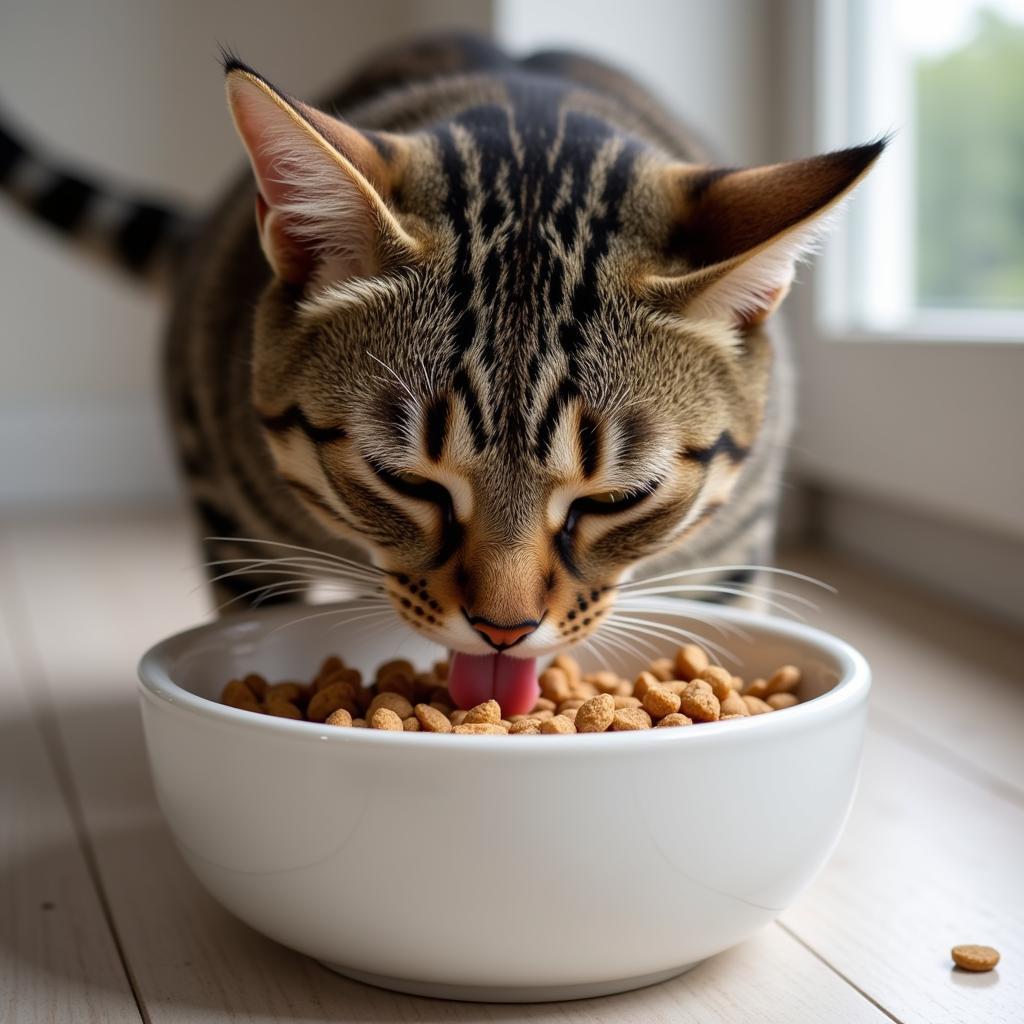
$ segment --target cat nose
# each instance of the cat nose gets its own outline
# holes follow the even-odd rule
[[[491,646],[500,651],[517,643],[536,630],[540,623],[535,620],[525,620],[514,625],[500,625],[481,617],[474,617],[469,620],[472,626]]]

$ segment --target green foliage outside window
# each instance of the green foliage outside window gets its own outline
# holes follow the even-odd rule
[[[922,307],[993,309],[1024,309],[1024,27],[987,8],[979,12],[971,39],[956,50],[937,57],[920,59],[915,63],[917,191],[916,230],[916,303]]]

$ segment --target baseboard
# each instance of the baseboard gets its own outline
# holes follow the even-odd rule
[[[71,506],[145,504],[174,500],[179,491],[161,408],[157,401],[125,403],[0,408],[0,512]]]
[[[814,540],[856,558],[861,558],[920,583],[951,598],[1015,624],[1024,623],[1024,543],[1020,539],[980,530],[866,496],[811,489],[809,505]]]

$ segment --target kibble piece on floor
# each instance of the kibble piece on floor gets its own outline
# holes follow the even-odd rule
[[[984,972],[992,970],[1000,961],[1000,953],[992,947],[980,945],[967,944],[954,947],[951,951],[951,956],[955,964],[962,969],[974,972]]]
[[[578,710],[575,721],[576,731],[581,733],[602,732],[610,727],[614,718],[615,709],[613,696],[606,694],[600,694],[585,702]]]

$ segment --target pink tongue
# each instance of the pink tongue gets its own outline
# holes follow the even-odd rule
[[[500,653],[492,655],[470,655],[455,651],[452,656],[448,677],[448,690],[458,707],[467,709],[493,698],[498,702],[504,716],[526,714],[534,707],[539,694],[535,659],[514,658]]]

